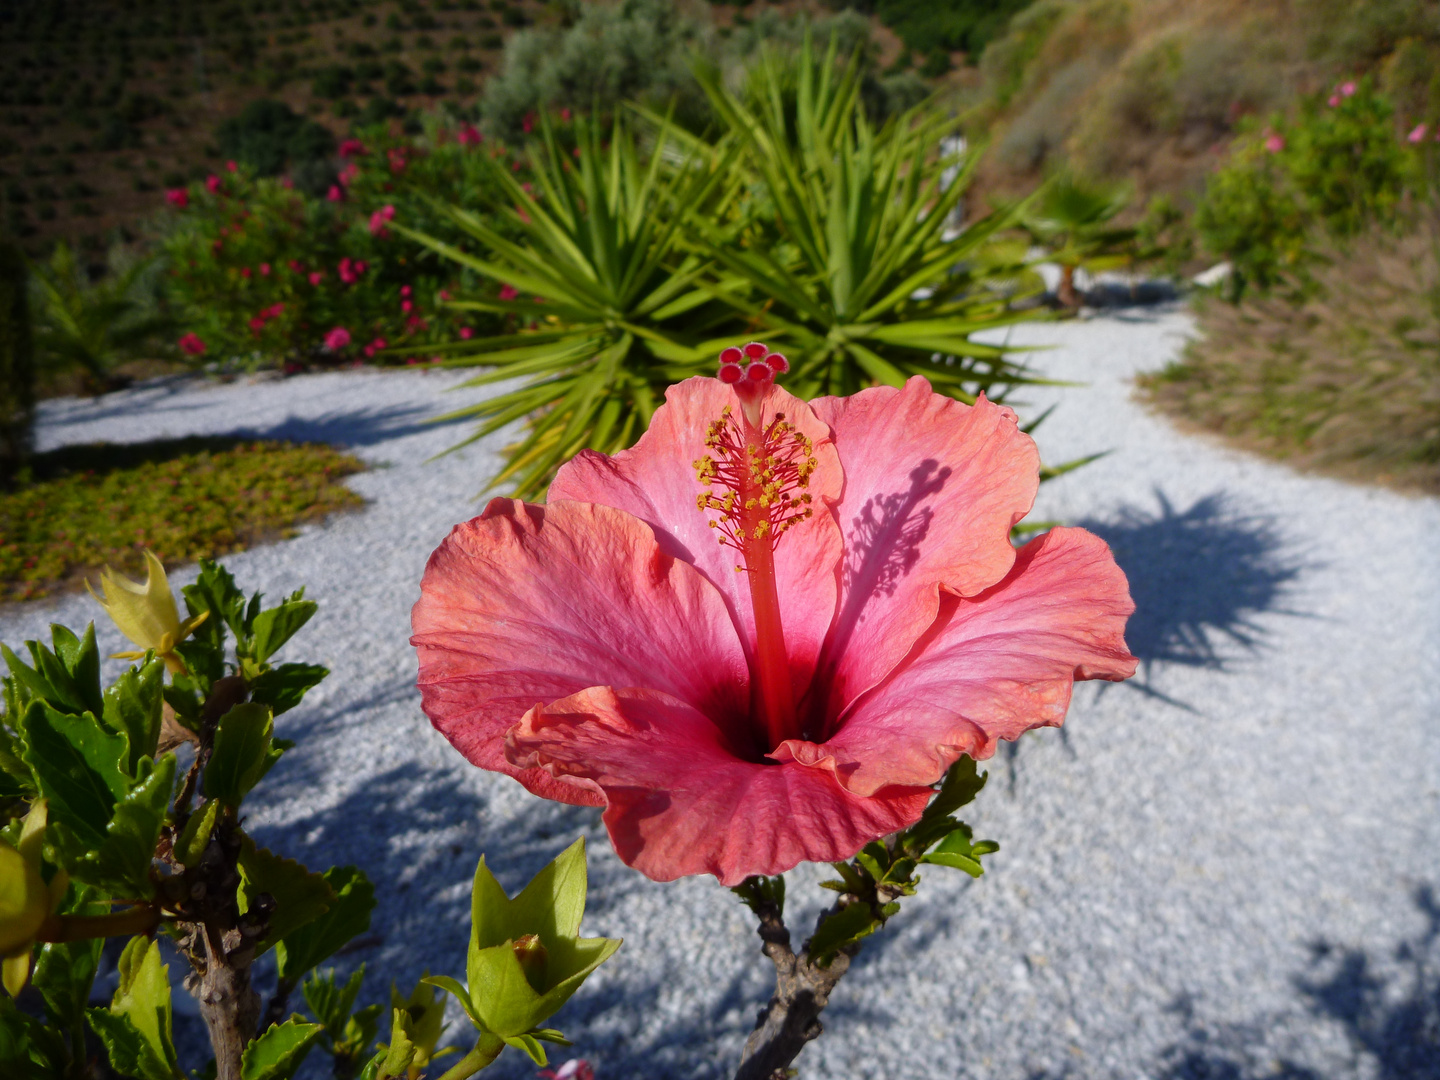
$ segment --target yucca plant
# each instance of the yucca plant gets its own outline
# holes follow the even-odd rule
[[[514,320],[515,332],[442,346],[448,365],[484,365],[491,369],[460,385],[473,388],[524,376],[523,386],[457,410],[445,418],[473,417],[482,421],[466,442],[483,437],[518,419],[527,418],[528,430],[491,486],[510,485],[518,496],[531,497],[543,490],[558,464],[585,447],[611,454],[630,445],[644,431],[668,384],[712,368],[715,350],[707,342],[737,316],[700,283],[714,277],[710,258],[683,248],[677,206],[716,205],[734,185],[723,158],[690,158],[685,167],[665,167],[660,152],[643,161],[629,126],[619,117],[609,126],[581,117],[573,124],[574,148],[565,146],[548,120],[542,120],[539,143],[530,148],[537,187],[522,184],[500,163],[491,164],[492,189],[500,194],[493,211],[523,237],[509,240],[486,217],[471,209],[447,207],[442,211],[483,249],[477,255],[396,224],[402,232],[507,290],[452,301],[453,307],[502,313]]]
[[[747,94],[728,90],[716,70],[699,70],[701,85],[740,153],[736,166],[758,181],[751,228],[738,233],[702,213],[687,216],[690,242],[740,284],[710,287],[787,355],[793,368],[786,387],[798,395],[849,394],[873,384],[901,385],[909,375],[923,374],[941,391],[967,401],[983,390],[999,398],[1013,385],[1035,381],[999,347],[977,343],[974,334],[1036,316],[1015,311],[1004,283],[1023,279],[1026,266],[1016,245],[998,243],[998,234],[1017,223],[1020,208],[1002,209],[956,231],[951,220],[976,166],[975,154],[962,162],[938,152],[957,124],[928,102],[875,130],[867,121],[859,97],[862,70],[858,54],[843,68],[836,60],[834,40],[822,57],[807,36],[797,58],[765,53],[751,72]]]

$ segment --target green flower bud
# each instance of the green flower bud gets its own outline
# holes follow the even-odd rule
[[[17,996],[28,980],[32,951],[37,937],[66,891],[68,879],[64,871],[58,871],[47,886],[41,873],[41,851],[47,819],[47,806],[44,800],[37,800],[26,816],[17,848],[0,841],[0,981],[12,996]]]
[[[468,988],[453,979],[439,977],[425,980],[454,994],[478,1028],[509,1040],[533,1031],[569,999],[583,981],[622,944],[619,939],[581,938],[578,934],[588,888],[583,837],[540,871],[517,897],[510,899],[481,858],[477,868],[472,895],[472,933],[467,965]]]

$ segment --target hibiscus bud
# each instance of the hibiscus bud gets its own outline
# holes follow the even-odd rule
[[[41,874],[41,850],[47,819],[47,803],[37,799],[25,819],[17,847],[0,841],[0,971],[6,992],[17,997],[28,980],[33,946],[37,936],[67,889],[68,879],[64,871],[58,871],[47,886]]]
[[[513,943],[512,948],[524,972],[528,983],[538,992],[543,993],[545,988],[546,971],[548,964],[548,953],[537,934],[525,934]]]
[[[468,987],[447,976],[422,980],[454,994],[476,1027],[510,1041],[533,1030],[562,1006],[588,976],[622,944],[619,940],[578,936],[587,888],[583,839],[576,842],[536,875],[519,895],[510,899],[481,858],[477,868],[472,895],[472,929],[467,968]]]
[[[87,583],[87,588],[124,636],[139,647],[138,651],[113,653],[111,658],[140,659],[148,649],[164,660],[171,673],[185,673],[184,664],[174,651],[175,647],[208,617],[208,610],[181,621],[163,566],[154,553],[146,549],[147,577],[143,584],[130,580],[107,567],[102,571],[101,582],[105,598],[101,599]]]

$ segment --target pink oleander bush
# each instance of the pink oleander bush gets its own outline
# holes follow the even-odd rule
[[[417,139],[377,127],[339,144],[336,182],[320,197],[305,194],[286,179],[252,177],[243,167],[222,169],[202,183],[166,192],[168,231],[162,241],[168,264],[168,292],[178,314],[178,348],[192,360],[245,370],[280,365],[419,362],[432,360],[437,345],[504,330],[502,318],[484,313],[447,311],[441,306],[453,291],[496,292],[500,287],[440,258],[389,226],[396,221],[465,246],[465,237],[433,210],[433,199],[474,208],[488,205],[483,157],[511,157],[507,149],[486,143],[471,125],[433,126],[431,134]],[[511,164],[517,174],[526,168],[518,157]]]

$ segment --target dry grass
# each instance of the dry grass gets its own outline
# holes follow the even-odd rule
[[[1329,264],[1315,275],[1315,290],[1302,299],[1273,296],[1235,306],[1215,300],[1204,303],[1199,314],[1202,334],[1182,360],[1140,381],[1142,394],[1155,406],[1182,420],[1224,435],[1240,445],[1308,469],[1420,491],[1440,493],[1440,211],[1424,213],[1411,231],[1399,238],[1375,230],[1327,253]]]

